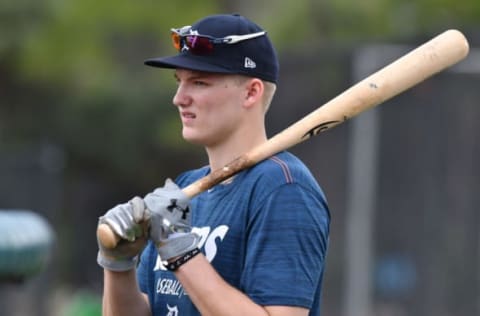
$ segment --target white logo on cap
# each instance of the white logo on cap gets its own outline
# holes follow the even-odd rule
[[[252,68],[252,69],[256,68],[256,64],[253,60],[248,57],[245,57],[244,66],[246,68]]]

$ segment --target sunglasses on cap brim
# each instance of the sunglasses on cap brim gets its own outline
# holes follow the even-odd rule
[[[194,34],[191,30],[191,26],[186,26],[176,29],[172,28],[171,31],[172,31],[171,35],[174,48],[178,51],[188,50],[190,52],[197,55],[204,55],[214,53],[215,45],[228,44],[233,44],[265,35],[266,31],[259,32],[241,35],[231,35],[221,38],[217,38],[207,35]]]

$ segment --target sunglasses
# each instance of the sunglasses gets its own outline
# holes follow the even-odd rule
[[[198,55],[204,55],[213,53],[215,44],[234,44],[242,41],[259,37],[265,35],[266,31],[242,35],[231,35],[221,38],[217,38],[206,35],[194,34],[191,30],[191,26],[186,26],[176,29],[171,29],[172,33],[171,34],[173,45],[177,51],[181,51],[186,48],[192,53]]]

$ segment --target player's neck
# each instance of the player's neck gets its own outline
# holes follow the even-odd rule
[[[207,147],[206,149],[209,159],[209,163],[211,170],[216,170],[223,167],[235,159],[247,152],[254,147],[265,142],[267,139],[266,134],[262,131],[254,134],[246,135],[237,135],[235,139],[231,139],[215,146]]]

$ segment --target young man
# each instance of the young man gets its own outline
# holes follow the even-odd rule
[[[107,249],[100,244],[98,262],[104,269],[104,315],[165,315],[170,316],[193,315],[273,315],[320,315],[321,288],[328,242],[330,216],[324,195],[311,174],[300,160],[288,152],[280,153],[189,200],[180,189],[228,163],[245,152],[267,140],[264,118],[275,91],[278,75],[278,63],[275,51],[265,31],[241,15],[213,15],[203,19],[190,26],[172,30],[172,37],[179,53],[174,56],[147,60],[146,65],[173,69],[178,86],[173,102],[178,109],[182,123],[182,135],[187,141],[204,146],[209,160],[208,166],[181,174],[174,182],[168,180],[164,186],[147,195],[144,199],[136,198],[127,203],[116,206],[101,217],[99,223],[107,223],[117,234],[130,241],[122,241],[115,249]],[[141,252],[137,269],[137,256]],[[150,240],[145,247],[147,236]]]

